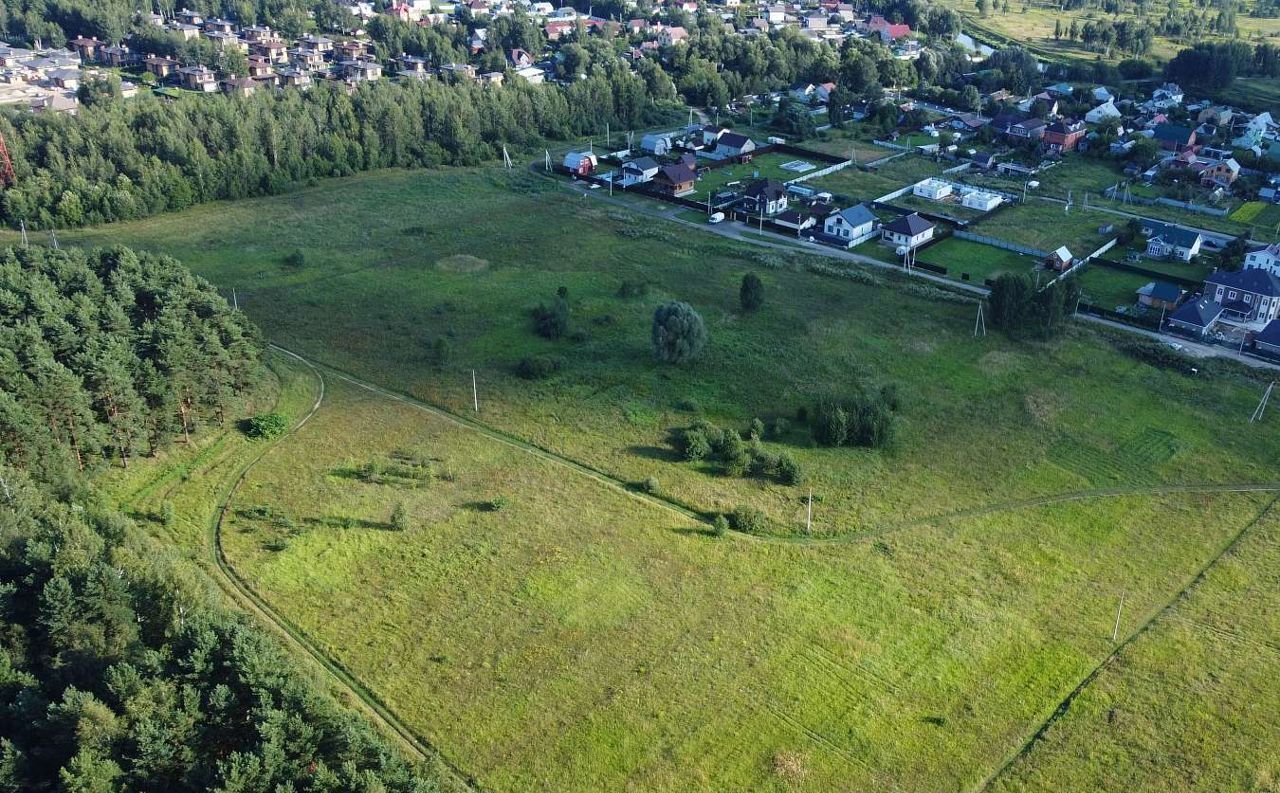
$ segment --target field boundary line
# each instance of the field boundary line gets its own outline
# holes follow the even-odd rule
[[[972,788],[973,793],[985,793],[1021,760],[1029,755],[1058,720],[1065,716],[1075,701],[1130,645],[1153,629],[1159,621],[1174,610],[1200,585],[1211,570],[1225,557],[1233,552],[1249,531],[1257,525],[1280,500],[1280,496],[1275,496],[1254,517],[1248,521],[1175,592],[1170,599],[1151,613],[1084,676],[1018,749],[1008,756],[1001,765]]]
[[[237,493],[252,469],[284,440],[294,435],[317,414],[325,397],[326,385],[324,375],[314,364],[293,352],[270,345],[282,353],[294,358],[308,367],[316,377],[319,389],[315,402],[306,414],[284,435],[276,439],[232,474],[233,481],[217,504],[208,530],[214,566],[222,585],[244,609],[268,624],[328,673],[331,678],[361,705],[360,709],[420,760],[448,772],[464,790],[481,790],[477,781],[450,760],[431,742],[419,736],[400,720],[398,716],[339,662],[314,644],[305,632],[279,613],[242,578],[227,558],[221,543],[221,529]]]

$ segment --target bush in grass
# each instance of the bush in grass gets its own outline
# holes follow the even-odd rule
[[[284,257],[282,261],[285,266],[294,269],[300,269],[306,266],[307,263],[305,255],[301,250],[296,249]]]
[[[722,537],[726,535],[730,528],[728,519],[722,514],[717,514],[714,518],[712,522],[711,532],[713,536]]]
[[[772,438],[777,439],[785,437],[791,427],[788,421],[785,417],[778,417],[774,419],[771,430]]]
[[[409,516],[408,511],[403,502],[397,502],[394,506],[391,513],[389,522],[393,528],[399,531],[403,531],[409,529]]]
[[[498,495],[483,503],[483,510],[489,512],[499,512],[506,508],[508,502],[505,496]]]
[[[750,452],[737,431],[732,429],[726,429],[723,434],[723,438],[718,451],[718,457],[724,466],[726,474],[736,477],[744,475],[750,467],[752,460]]]
[[[440,336],[433,341],[430,352],[430,357],[433,364],[438,368],[444,368],[448,363],[452,356],[452,351],[450,342],[446,337]]]
[[[176,510],[172,501],[167,500],[161,503],[160,516],[160,521],[166,527],[172,527],[176,522]]]
[[[288,419],[277,411],[256,415],[247,420],[245,432],[248,437],[255,439],[271,439],[281,435],[288,429]]]
[[[776,475],[779,481],[788,485],[795,485],[800,483],[803,479],[803,472],[799,465],[789,453],[784,452],[778,455],[776,469]]]
[[[752,272],[749,272],[742,277],[739,296],[742,310],[748,314],[756,311],[764,305],[764,286],[759,276]]]
[[[688,413],[697,414],[701,412],[701,405],[695,398],[689,397],[684,397],[676,405],[677,409]]]
[[[570,312],[568,303],[565,298],[558,295],[550,306],[540,305],[534,308],[532,312],[535,332],[539,335],[549,339],[559,339],[567,333],[569,326]]]
[[[650,476],[644,481],[643,486],[645,492],[654,495],[659,494],[660,486],[658,479],[654,476]]]
[[[698,461],[706,458],[711,454],[712,448],[704,431],[696,427],[691,427],[681,433],[679,441],[681,452],[687,461]]]
[[[672,301],[657,307],[654,313],[651,336],[654,354],[661,361],[677,364],[687,363],[697,358],[706,346],[708,335],[702,318],[688,303]]]
[[[886,446],[892,441],[895,425],[893,407],[897,402],[896,389],[882,389],[873,393],[860,393],[846,399],[840,400],[828,395],[819,398],[813,410],[812,433],[816,442],[824,446],[841,446],[846,445],[878,448]]]
[[[747,506],[738,506],[733,512],[730,519],[730,523],[735,530],[750,534],[763,534],[768,527],[768,522],[763,512],[753,507]]]
[[[642,297],[648,295],[649,286],[647,282],[641,281],[623,281],[620,286],[617,294],[619,298],[630,299]]]
[[[751,440],[759,440],[763,439],[765,432],[765,425],[762,419],[757,417],[752,420],[748,431],[748,435]]]
[[[544,379],[558,372],[561,367],[560,359],[549,356],[530,356],[522,359],[516,366],[516,374],[523,379],[531,380]]]

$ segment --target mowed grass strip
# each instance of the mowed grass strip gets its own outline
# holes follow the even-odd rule
[[[971,784],[1008,752],[1107,649],[1116,593],[1124,589],[1134,613],[1157,608],[1232,530],[1257,513],[1261,495],[1116,498],[1008,512],[918,527],[874,542],[814,547],[711,538],[679,516],[411,406],[331,380],[328,399],[318,416],[259,465],[246,481],[222,540],[229,559],[254,587],[372,687],[386,702],[491,790],[721,790],[731,788],[932,790]],[[405,505],[407,529],[390,525],[395,504]],[[369,463],[377,463],[376,479],[361,478]]]
[[[961,280],[964,273],[969,274],[969,282],[980,284],[1003,273],[1029,273],[1039,263],[1035,258],[974,241],[951,237],[926,248],[919,255],[920,261],[948,268],[948,277]]]
[[[1274,508],[1183,599],[1107,666],[1048,733],[993,786],[994,791],[1037,791],[1070,789],[1148,791],[1182,789],[1237,791],[1266,789],[1280,772],[1280,727],[1274,715],[1280,711],[1280,691],[1274,682],[1280,674],[1280,593],[1274,584],[1274,572],[1280,564],[1280,518]],[[1128,611],[1125,628],[1142,618],[1141,612]]]

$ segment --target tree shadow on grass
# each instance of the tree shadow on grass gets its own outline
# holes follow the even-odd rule
[[[327,528],[364,529],[394,531],[395,527],[390,522],[350,518],[335,518],[329,517],[321,518],[313,517],[311,518],[304,518],[302,522],[307,525]]]
[[[627,452],[633,455],[647,459],[664,462],[679,462],[682,458],[680,454],[672,448],[646,445],[633,445],[626,448]]]

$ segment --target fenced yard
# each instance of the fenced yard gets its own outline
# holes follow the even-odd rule
[[[834,174],[813,180],[809,185],[845,197],[851,201],[864,201],[873,199],[926,178],[940,175],[947,165],[938,163],[927,157],[912,155],[907,155],[887,162],[882,166],[869,171],[850,166]]]
[[[929,247],[919,254],[919,261],[947,268],[947,277],[963,281],[963,273],[969,273],[968,282],[981,285],[987,280],[1004,273],[1030,273],[1037,263],[1035,258],[972,241],[951,237]]]
[[[1073,207],[1068,214],[1060,203],[1030,200],[1025,203],[1010,207],[980,220],[970,227],[973,232],[1046,251],[1053,251],[1065,244],[1075,257],[1084,257],[1115,236],[1114,232],[1105,234],[1098,232],[1101,227],[1120,225],[1123,219],[1112,214]]]
[[[801,172],[783,167],[804,159],[793,154],[771,152],[757,156],[750,163],[729,165],[711,169],[699,176],[694,192],[685,197],[699,201],[705,201],[709,196],[727,189],[730,183],[741,181],[742,185],[734,185],[734,188],[745,187],[746,183],[758,178],[769,178],[784,182],[796,178]],[[814,161],[810,163],[815,167],[823,167],[827,164]],[[698,164],[700,168],[707,166],[707,161],[699,159]]]

